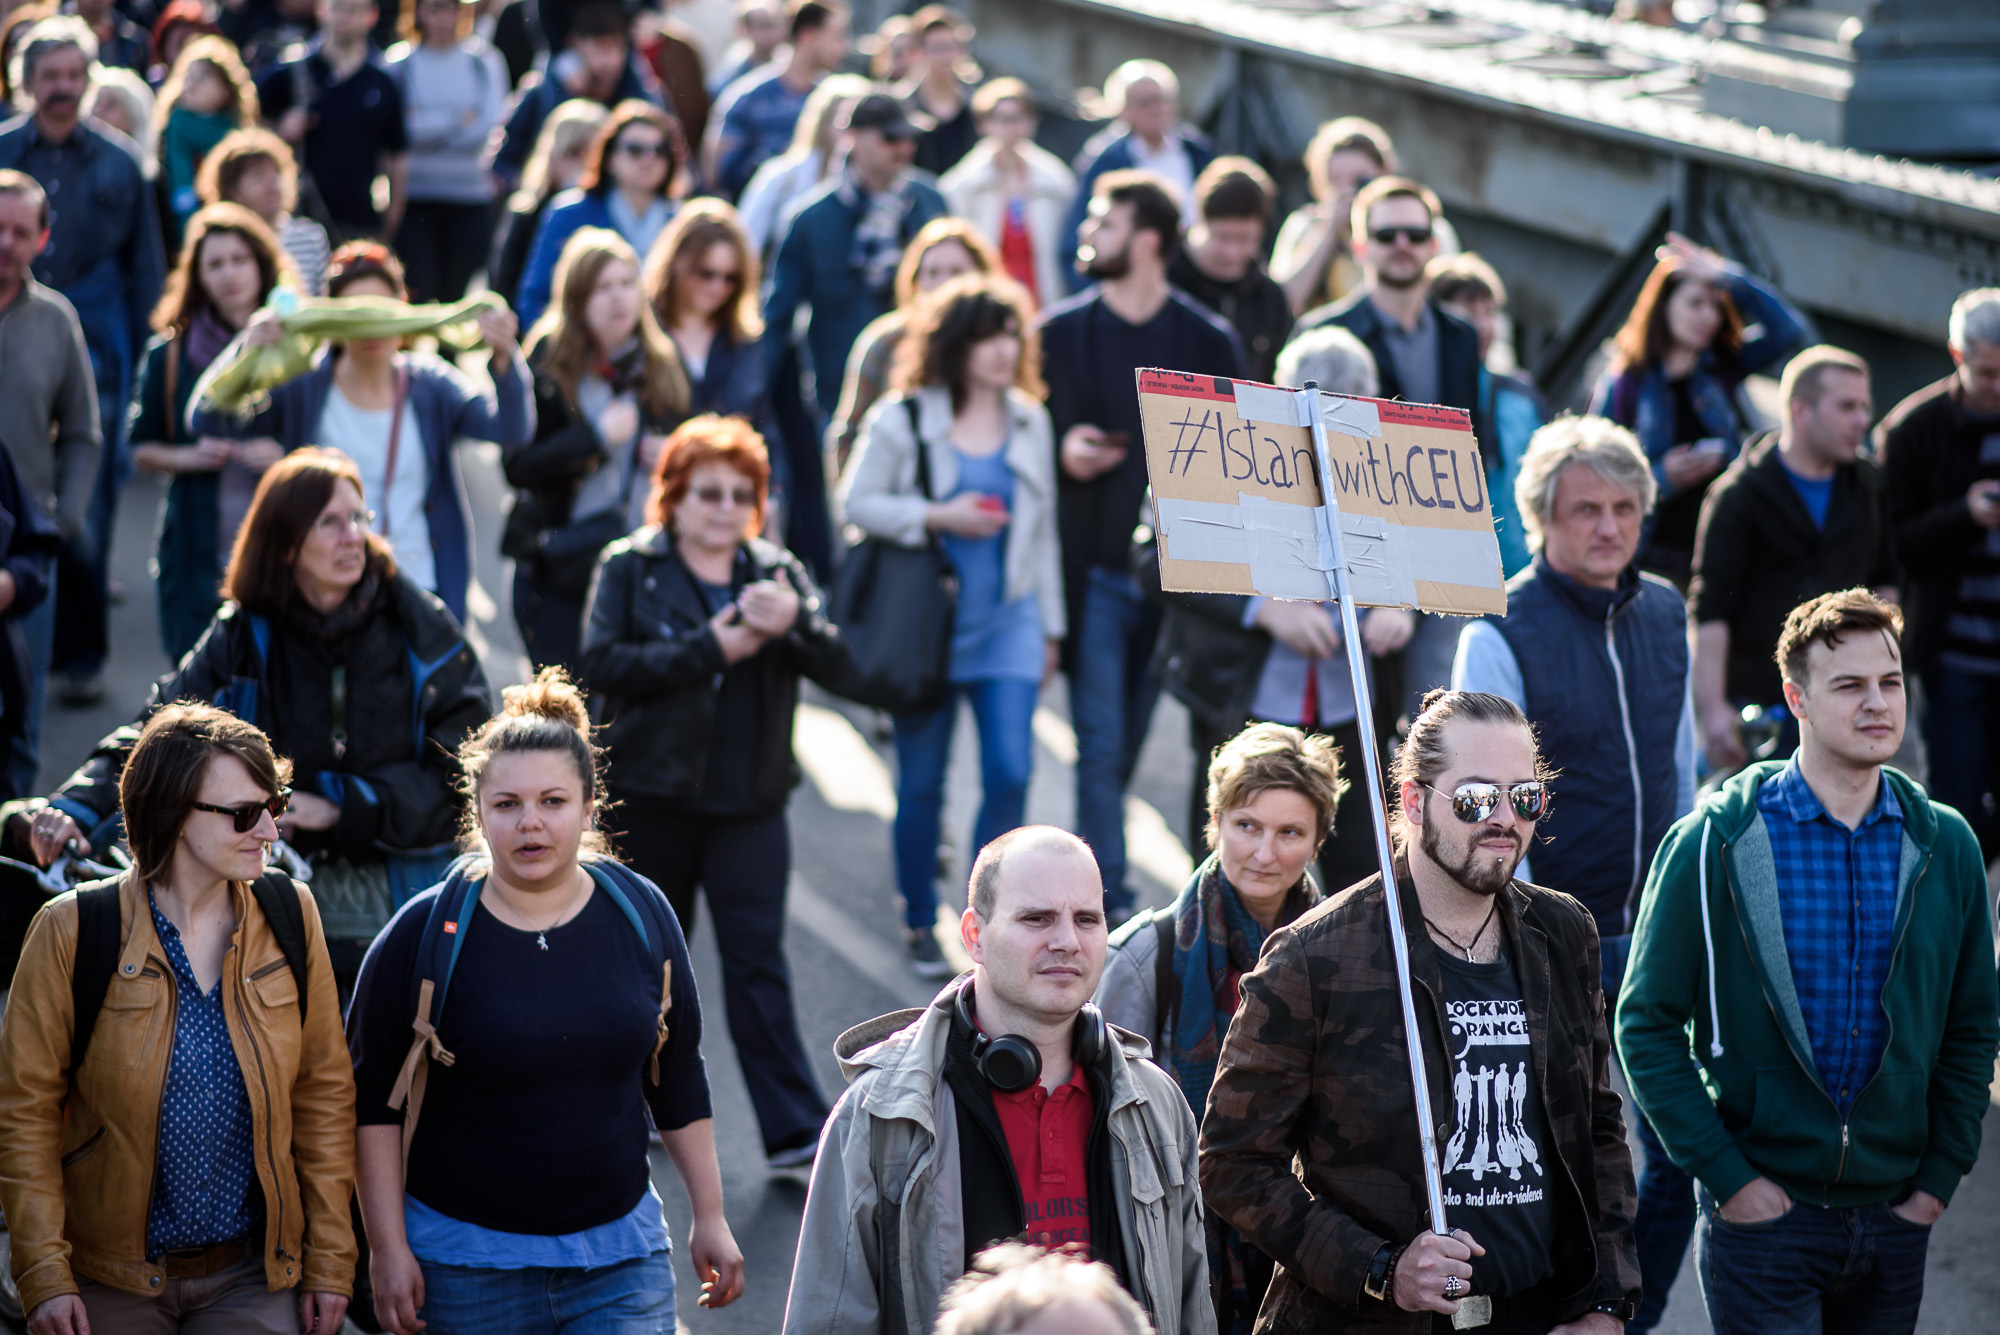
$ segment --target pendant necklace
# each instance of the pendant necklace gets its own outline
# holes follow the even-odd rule
[[[537,932],[537,944],[541,950],[547,951],[549,947],[546,938],[545,930]]]
[[[1495,895],[1486,917],[1470,943],[1462,943],[1438,926],[1425,915],[1420,915],[1428,928],[1463,953],[1467,962],[1476,962],[1474,952],[1476,946],[1490,925],[1497,910],[1498,896]]]

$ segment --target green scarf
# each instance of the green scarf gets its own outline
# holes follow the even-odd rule
[[[197,401],[204,407],[246,420],[263,407],[273,389],[312,370],[325,343],[351,339],[432,336],[445,345],[465,351],[482,342],[476,319],[482,311],[507,309],[498,295],[482,293],[451,304],[410,304],[381,296],[299,300],[284,288],[273,292],[269,308],[277,311],[285,336],[273,345],[249,346],[239,336],[203,377]]]

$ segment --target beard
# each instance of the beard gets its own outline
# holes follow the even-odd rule
[[[1395,290],[1407,290],[1417,287],[1423,282],[1425,269],[1423,265],[1419,265],[1410,273],[1393,273],[1385,267],[1378,267],[1376,277],[1378,286]]]
[[[1088,256],[1080,256],[1079,270],[1087,277],[1102,280],[1113,280],[1124,277],[1130,270],[1129,250],[1122,250],[1112,254],[1107,254],[1092,247],[1088,249]]]
[[[1466,845],[1447,853],[1443,846],[1441,823],[1427,810],[1421,830],[1420,845],[1424,853],[1458,885],[1471,893],[1489,897],[1496,894],[1508,884],[1523,855],[1519,836],[1505,827],[1489,826],[1477,829],[1465,825],[1468,835]],[[1515,840],[1515,850],[1511,855],[1495,856],[1475,847],[1481,838],[1504,835]]]

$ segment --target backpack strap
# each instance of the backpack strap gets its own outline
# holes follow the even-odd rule
[[[484,883],[455,870],[446,880],[429,911],[417,953],[420,975],[412,1022],[414,1038],[388,1099],[389,1108],[404,1110],[402,1141],[403,1166],[406,1174],[408,1156],[420,1116],[431,1059],[449,1067],[456,1059],[441,1043],[437,1028],[449,982],[477,903],[477,888]]]
[[[656,1023],[656,1041],[649,1065],[650,1080],[656,1088],[660,1084],[659,1058],[670,1033],[668,1018],[671,1009],[672,961],[667,945],[666,921],[660,910],[667,907],[664,895],[648,883],[643,883],[636,894],[621,886],[611,864],[593,863],[587,866],[587,872],[622,911],[661,968],[662,978],[661,1001]],[[650,913],[641,913],[642,904]]]
[[[1180,979],[1174,968],[1176,925],[1173,909],[1170,905],[1154,911],[1153,925],[1158,941],[1155,964],[1156,1006],[1160,1032],[1170,1036],[1173,1032],[1180,996]]]
[[[271,870],[250,884],[252,893],[277,941],[282,954],[297,983],[298,1003],[302,1025],[307,1012],[309,963],[302,902],[296,886],[283,870]]]
[[[112,977],[116,970],[120,944],[119,880],[78,891],[75,896],[78,909],[77,940],[71,978],[73,1021],[69,1075],[81,1069]]]

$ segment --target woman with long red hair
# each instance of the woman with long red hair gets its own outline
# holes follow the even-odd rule
[[[1609,418],[1634,431],[1652,463],[1661,496],[1640,552],[1639,565],[1685,586],[1689,578],[1702,499],[1710,483],[1742,449],[1747,426],[1736,395],[1744,379],[1778,364],[1805,341],[1804,319],[1779,293],[1737,264],[1672,232],[1616,340],[1613,359],[1593,392],[1589,413]]]
[[[699,885],[716,921],[729,1023],[771,1167],[809,1164],[828,1109],[798,1033],[782,940],[790,856],[786,806],[799,774],[791,746],[800,675],[824,680],[844,663],[845,649],[803,564],[789,552],[761,538],[771,468],[763,439],[742,419],[703,415],[681,425],[668,441],[654,473],[646,525],[608,547],[597,577],[579,668],[610,760],[607,785],[622,832],[615,838],[628,863],[663,889],[685,931],[692,936]]]

